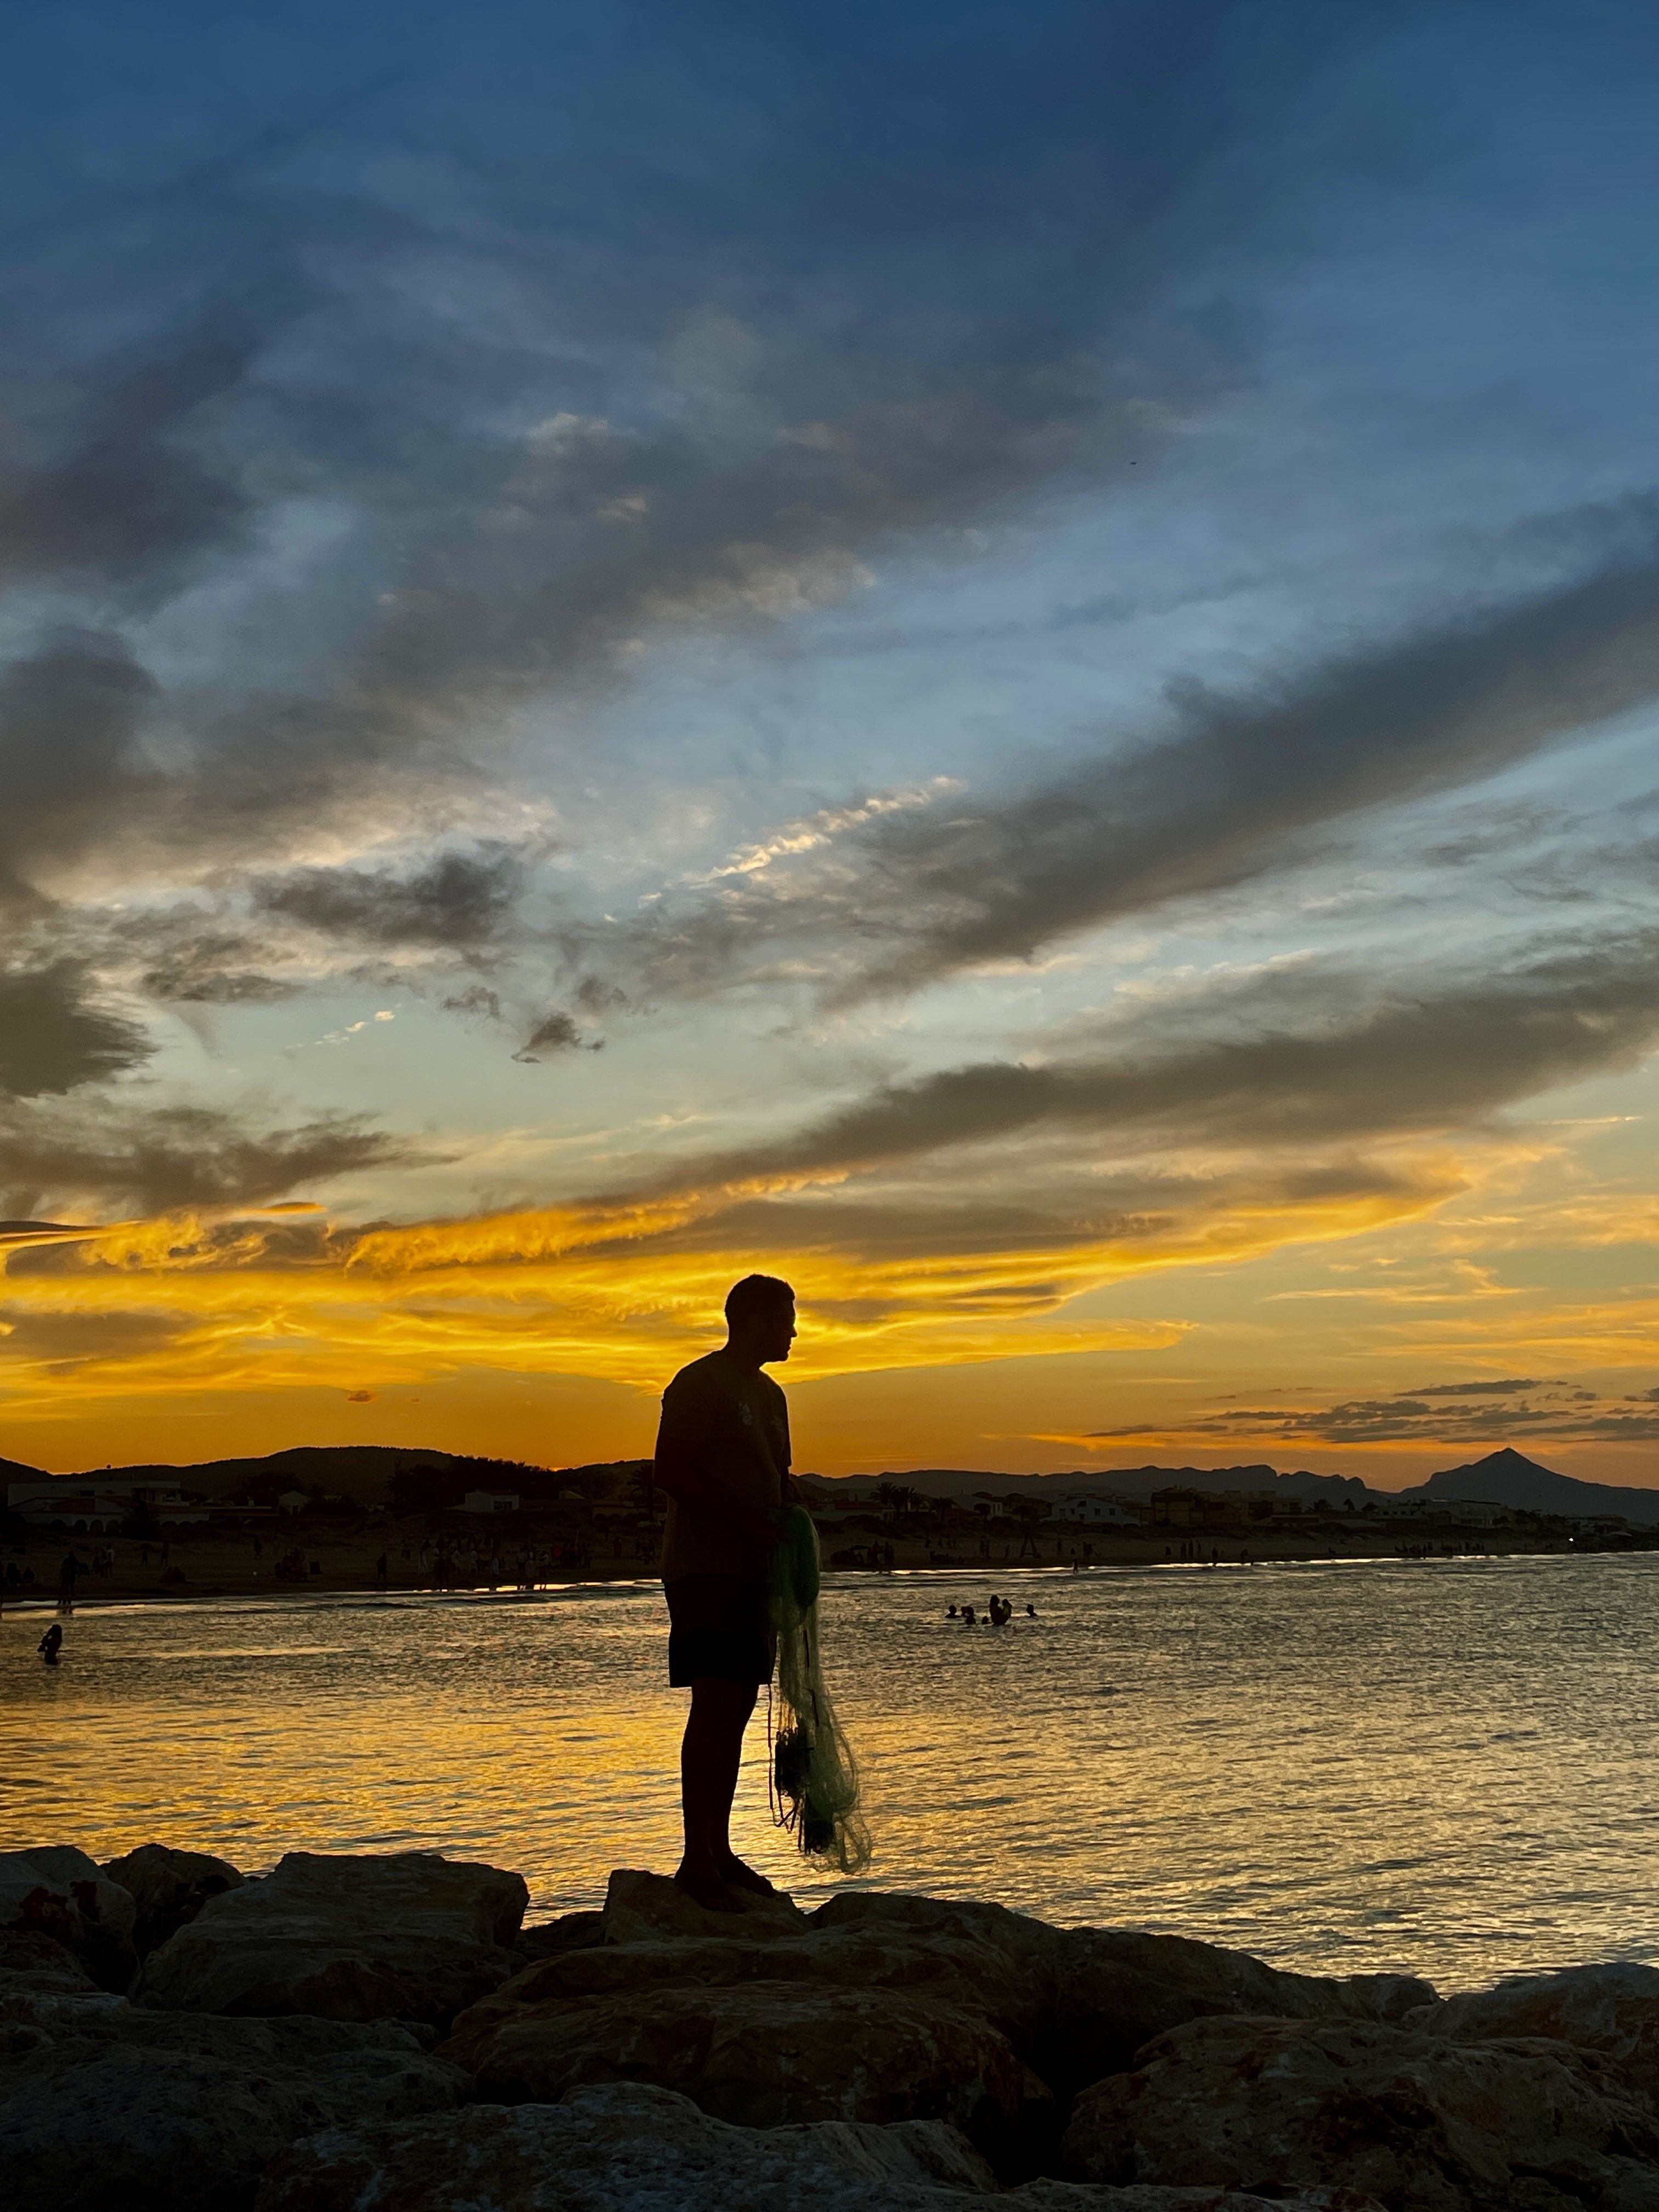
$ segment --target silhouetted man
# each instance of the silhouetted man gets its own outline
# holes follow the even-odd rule
[[[769,1607],[769,1575],[781,1510],[789,1494],[790,1443],[785,1395],[761,1367],[787,1359],[796,1329],[793,1291],[781,1279],[753,1274],[736,1284],[726,1297],[727,1344],[680,1370],[665,1392],[653,1478],[669,1498],[662,1571],[671,1620],[670,1684],[691,1689],[691,1703],[681,1751],[684,1853],[675,1879],[697,1902],[714,1911],[739,1911],[732,1887],[769,1893],[772,1885],[733,1854],[728,1831],[744,1735],[761,1684],[770,1680],[776,1656]]]

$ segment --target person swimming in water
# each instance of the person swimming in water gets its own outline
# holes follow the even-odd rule
[[[49,1665],[58,1664],[64,1638],[64,1629],[58,1622],[52,1622],[40,1640],[37,1648],[45,1662]]]

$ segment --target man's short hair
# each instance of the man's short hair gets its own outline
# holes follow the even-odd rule
[[[729,1328],[743,1328],[750,1319],[794,1303],[793,1287],[781,1279],[755,1273],[743,1279],[732,1286],[726,1298],[724,1310]]]

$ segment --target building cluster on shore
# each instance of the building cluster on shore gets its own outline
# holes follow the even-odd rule
[[[198,1468],[138,1468],[57,1478],[24,1468],[8,1475],[0,1596],[73,1595],[79,1577],[104,1595],[198,1595],[272,1587],[532,1589],[565,1580],[648,1575],[655,1570],[663,1504],[646,1460],[555,1470],[368,1447],[300,1450]],[[1607,1493],[1501,1453],[1457,1473],[1500,1493],[1488,1498],[1431,1483],[1407,1495],[1373,1492],[1352,1480],[1241,1470],[1135,1470],[1117,1492],[1111,1475],[847,1479],[799,1478],[831,1565],[843,1570],[1260,1563],[1337,1557],[1414,1558],[1519,1552],[1645,1548],[1659,1540],[1656,1492],[1612,1493],[1627,1513],[1608,1511]],[[1553,1486],[1550,1510],[1519,1502],[1539,1481]]]
[[[149,1844],[101,1865],[66,1845],[0,1855],[0,2144],[18,2212],[937,2212],[990,2197],[1030,2212],[1638,2212],[1659,2200],[1659,1971],[1631,1964],[1578,1966],[1449,1999],[1407,1974],[1300,1975],[1182,1936],[1050,1925],[994,1905],[848,1890],[809,1915],[778,1894],[715,1915],[655,1875],[614,1873],[603,1906],[526,1928],[526,1886],[517,1874],[419,1853],[368,1857],[292,1853],[256,1880],[222,1858]]]

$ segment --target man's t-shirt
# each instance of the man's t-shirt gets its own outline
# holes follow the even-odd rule
[[[657,1448],[659,1460],[671,1447],[678,1463],[693,1467],[714,1496],[762,1512],[781,1506],[791,1455],[787,1405],[783,1390],[760,1370],[744,1368],[722,1348],[692,1363],[675,1376],[665,1393]],[[670,1498],[661,1567],[665,1581],[691,1574],[718,1573],[762,1582],[768,1576],[769,1550],[765,1543],[718,1515]]]

